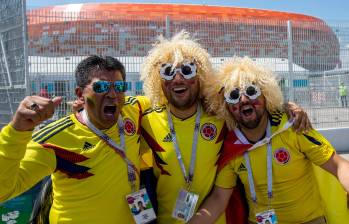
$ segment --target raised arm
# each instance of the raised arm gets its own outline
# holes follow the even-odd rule
[[[212,192],[209,196],[200,207],[197,212],[192,218],[189,222],[191,224],[207,224],[214,223],[225,210],[228,203],[231,195],[233,191],[233,187],[228,189],[215,186]]]
[[[56,162],[54,154],[48,150],[44,150],[38,143],[32,143],[28,149],[28,143],[31,139],[32,131],[35,126],[53,115],[55,106],[59,104],[61,100],[59,97],[52,100],[37,96],[32,96],[30,97],[26,97],[20,104],[10,124],[6,126],[1,130],[0,137],[0,202],[5,201],[27,190],[40,180],[54,171]]]

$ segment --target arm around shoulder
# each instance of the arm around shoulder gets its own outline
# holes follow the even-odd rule
[[[334,152],[330,159],[322,165],[321,166],[322,168],[331,173],[338,178],[339,181],[347,192],[349,192],[349,161],[348,161],[340,156],[336,153]]]

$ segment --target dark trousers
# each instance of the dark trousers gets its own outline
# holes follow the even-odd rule
[[[157,213],[158,204],[157,201],[156,188],[157,184],[157,180],[154,174],[153,173],[153,168],[148,168],[150,169],[142,170],[140,173],[140,182],[141,188],[146,188],[148,194],[151,202],[154,209],[155,213]],[[153,221],[148,223],[149,224],[155,224],[156,222],[156,220]]]
[[[347,101],[346,96],[340,96],[341,100],[342,107],[345,107],[343,106],[347,107]]]

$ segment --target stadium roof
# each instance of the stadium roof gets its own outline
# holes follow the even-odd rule
[[[291,19],[294,20],[306,22],[321,22],[323,21],[315,17],[296,13],[257,9],[222,6],[194,5],[186,4],[157,4],[121,3],[89,3],[85,4],[74,4],[60,5],[31,10],[29,14],[33,12],[41,12],[43,15],[52,12],[65,15],[72,15],[73,12],[77,16],[70,19],[75,20],[80,19],[78,14],[85,15],[89,13],[99,13],[104,16],[99,18],[102,20],[114,19],[126,15],[130,19],[135,17],[142,16],[144,20],[151,20],[158,17],[163,17],[164,15],[168,15],[175,19],[181,19],[195,16],[198,19],[204,19],[210,21],[215,20],[213,21],[224,20],[233,18],[250,19],[263,19],[279,21],[286,21]],[[52,18],[52,22],[57,21],[63,18],[58,16],[56,18]],[[30,21],[30,24],[35,23],[34,21]]]

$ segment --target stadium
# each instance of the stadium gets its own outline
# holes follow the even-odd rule
[[[28,12],[28,22],[29,46],[32,55],[54,57],[87,55],[94,54],[122,56],[144,56],[158,35],[168,35],[182,29],[186,29],[195,35],[202,45],[206,47],[213,57],[221,57],[237,55],[248,55],[253,58],[288,58],[287,43],[279,40],[287,40],[287,20],[292,22],[292,34],[294,63],[310,71],[320,71],[333,69],[340,64],[339,55],[339,43],[331,28],[318,18],[300,14],[244,8],[194,5],[166,4],[75,4],[41,8]]]

